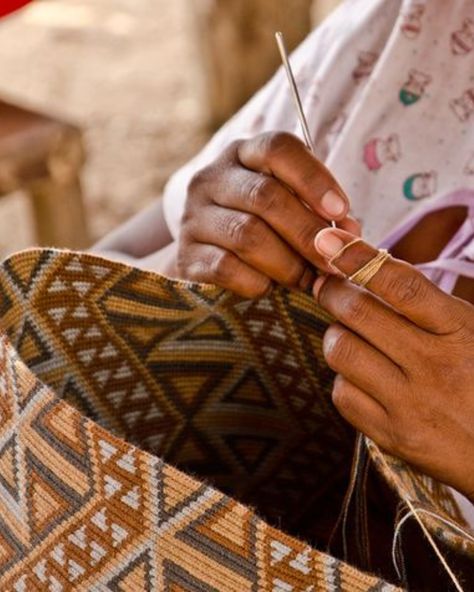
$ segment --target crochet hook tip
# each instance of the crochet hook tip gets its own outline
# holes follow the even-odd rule
[[[292,94],[296,111],[302,131],[306,146],[314,156],[315,154],[315,147],[312,140],[307,121],[303,108],[302,103],[290,62],[283,34],[281,31],[275,32],[275,37],[289,84]],[[337,226],[335,221],[331,221],[331,226],[336,229]]]

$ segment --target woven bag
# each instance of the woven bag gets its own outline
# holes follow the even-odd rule
[[[333,376],[323,359],[320,344],[328,319],[307,295],[280,289],[258,301],[245,301],[216,287],[179,282],[90,255],[50,250],[31,250],[11,256],[0,268],[0,563],[0,591],[5,592],[49,591],[290,592],[343,591],[388,591],[400,589],[386,581],[390,570],[375,566],[380,578],[321,551],[336,519],[347,482],[354,441],[354,431],[342,421],[329,400]],[[395,498],[409,495],[413,503],[466,527],[446,489],[394,459],[384,456],[368,441],[367,446],[379,478]],[[474,547],[469,538],[428,514],[423,519],[465,582],[470,578]],[[427,551],[433,574],[439,574],[438,560]]]

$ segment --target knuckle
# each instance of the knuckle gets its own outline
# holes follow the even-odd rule
[[[335,368],[343,368],[345,364],[354,358],[353,344],[350,333],[341,327],[333,326],[325,334],[323,343],[323,347],[325,358],[329,366]]]
[[[211,164],[197,171],[192,177],[190,181],[188,186],[187,201],[190,201],[194,195],[199,194],[214,175],[214,170]]]
[[[293,144],[295,137],[291,133],[282,131],[278,131],[267,134],[268,147],[270,151],[276,151],[283,150],[287,148],[288,144]]]
[[[351,406],[352,400],[347,383],[342,377],[338,376],[334,383],[334,386],[332,392],[332,401],[336,408],[344,415]]]
[[[182,248],[182,243],[180,239],[178,247],[176,258],[176,266],[178,271],[182,277],[186,277],[187,265],[187,250]]]
[[[180,278],[192,281],[207,281],[208,279],[206,262],[194,254],[192,249],[188,249],[185,244],[180,245],[177,251],[176,260],[176,269]]]
[[[427,290],[427,284],[422,276],[418,274],[410,274],[410,276],[406,278],[402,278],[395,276],[388,279],[386,288],[387,292],[392,294],[396,301],[402,305],[408,307],[421,302],[427,302],[428,295]]]
[[[248,296],[251,298],[261,298],[267,294],[271,286],[271,279],[263,277],[260,279],[255,281],[254,285],[252,285],[248,292]]]
[[[275,209],[279,204],[279,195],[277,183],[267,176],[260,176],[258,180],[253,182],[248,192],[248,197],[250,201],[252,208],[255,211],[262,213]]]
[[[419,376],[429,383],[436,383],[439,390],[442,384],[450,384],[453,390],[458,383],[459,379],[459,372],[460,366],[459,361],[463,359],[459,357],[459,351],[450,351],[451,347],[438,352],[436,346],[433,347],[433,343],[429,343],[429,348],[426,354],[422,354],[423,365],[419,365]]]
[[[209,266],[210,268],[210,274],[214,281],[218,284],[226,283],[231,275],[232,273],[232,266],[234,262],[234,258],[232,254],[227,251],[222,251],[215,255],[212,259]]]
[[[315,214],[308,223],[301,225],[301,227],[296,230],[296,240],[298,245],[301,245],[302,249],[307,250],[312,254],[314,250],[314,241],[317,234],[321,229],[328,225],[323,221],[319,222],[320,219]]]
[[[295,137],[291,134],[287,132],[273,132],[264,135],[262,138],[267,162],[271,162],[279,158],[295,145]]]
[[[284,275],[283,280],[284,285],[289,286],[297,286],[302,279],[306,269],[304,264],[302,262],[296,261],[293,265],[289,265],[285,267]]]
[[[336,283],[339,279],[329,275],[322,285],[319,291],[318,298],[318,305],[328,308],[329,307],[329,303],[331,299],[331,294]]]
[[[256,249],[261,244],[262,238],[262,231],[260,221],[254,215],[240,214],[228,216],[225,223],[224,231],[227,235],[237,251],[242,253]]]
[[[235,157],[243,143],[246,141],[241,139],[236,139],[231,142],[228,145],[225,151],[229,156]]]
[[[186,200],[181,221],[181,227],[180,236],[184,235],[188,232],[190,227],[194,224],[196,218],[196,214],[200,212],[194,206],[188,195],[188,199]]]
[[[474,316],[472,313],[472,304],[464,300],[450,298],[439,304],[438,308],[440,318],[445,319],[443,324],[444,328],[440,333],[451,336],[454,342],[458,344],[461,348],[469,347],[472,342],[472,336],[474,332]]]
[[[415,460],[423,450],[424,446],[424,442],[419,430],[415,429],[409,429],[404,423],[403,427],[399,426],[393,427],[390,434],[390,451],[401,458],[405,458]]]
[[[321,173],[319,163],[314,163],[314,165],[302,167],[300,175],[300,180],[303,186],[309,191],[313,190],[314,192],[314,187],[321,186],[325,180]],[[325,191],[320,189],[321,196]]]
[[[358,325],[363,325],[368,320],[370,312],[370,301],[367,295],[361,291],[355,291],[341,298],[339,306],[340,306],[340,312],[341,318],[348,320],[357,319]]]
[[[181,243],[191,243],[195,242],[196,237],[200,235],[205,223],[207,216],[208,204],[194,202],[188,199],[185,204],[180,224],[180,228],[179,239]]]

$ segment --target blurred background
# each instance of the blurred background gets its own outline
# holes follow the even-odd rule
[[[290,47],[295,47],[320,20],[337,5],[336,0],[72,0],[35,0],[31,5],[0,22],[0,256],[38,243],[73,248],[86,247],[157,197],[168,177],[198,150],[214,130],[268,79],[280,62],[272,34],[281,28]]]

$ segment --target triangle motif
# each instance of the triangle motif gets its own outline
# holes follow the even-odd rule
[[[24,296],[28,295],[30,291],[35,285],[35,281],[41,270],[41,268],[51,259],[52,253],[45,250],[39,250],[34,252],[30,252],[28,256],[30,260],[28,265],[23,265],[24,261],[22,257],[12,258],[6,261],[3,265],[16,286],[20,289]]]
[[[15,550],[12,546],[11,541],[9,542],[0,532],[0,575],[2,572],[2,567],[6,565],[13,559],[16,554]]]
[[[108,589],[114,592],[135,592],[139,590],[142,592],[151,592],[154,588],[152,577],[152,568],[150,554],[148,549],[132,561],[116,576],[107,584]]]
[[[18,504],[20,500],[20,495],[18,477],[18,464],[16,442],[14,435],[3,447],[0,451],[0,483]]]
[[[174,515],[177,510],[181,509],[196,499],[196,494],[199,496],[203,489],[202,483],[191,478],[184,473],[175,471],[165,466],[163,472],[162,478],[163,490],[163,501],[164,511],[170,515]]]
[[[17,350],[20,357],[30,368],[50,360],[52,355],[45,343],[42,342],[38,332],[30,322],[27,320],[24,324],[17,346]]]
[[[272,395],[260,378],[255,369],[249,368],[238,381],[225,395],[223,400],[226,402],[237,403],[246,405],[250,405],[267,409],[272,409],[276,408]]]
[[[278,442],[275,438],[247,435],[240,436],[236,435],[227,435],[224,439],[230,449],[239,461],[249,473],[253,474],[267,458],[272,451],[277,446]]]
[[[157,343],[161,343],[165,338],[176,330],[181,323],[178,325],[176,321],[170,321],[162,320],[150,322],[148,319],[141,322],[139,318],[134,320],[128,320],[123,326],[121,330],[121,335],[137,348],[139,352],[144,352],[145,354],[151,350]]]
[[[197,409],[203,402],[211,397],[232,368],[232,364],[225,362],[200,363],[192,362],[180,362],[165,362],[153,364],[149,364],[149,368],[162,383],[165,389],[169,389],[169,398],[173,397],[178,410],[184,412]]]
[[[214,512],[210,513],[207,520],[195,525],[195,530],[205,537],[221,547],[223,547],[231,553],[249,559],[252,552],[252,514],[248,509],[233,500],[226,500],[226,504]]]
[[[63,404],[57,404],[49,410],[43,419],[43,423],[54,435],[57,439],[65,444],[79,455],[85,454],[85,444],[82,432],[81,418],[75,409]]]
[[[232,333],[226,325],[222,318],[216,315],[213,315],[208,317],[190,330],[179,337],[179,341],[185,341],[189,340],[193,341],[208,340],[233,341],[233,337]]]
[[[43,479],[41,475],[33,469],[28,476],[30,483],[30,513],[32,528],[40,535],[52,524],[56,522],[59,517],[64,514],[68,507],[67,502]]]

